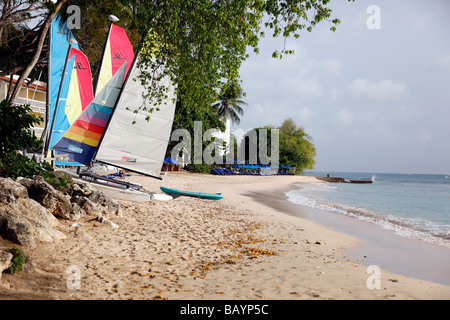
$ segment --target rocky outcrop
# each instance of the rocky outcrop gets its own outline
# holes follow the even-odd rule
[[[57,240],[65,239],[65,235],[54,227],[58,226],[58,221],[51,212],[32,199],[26,198],[22,198],[7,204],[3,204],[0,208],[0,236],[15,243],[35,248],[37,241],[50,242]]]
[[[7,202],[11,202],[16,200],[16,199],[29,197],[28,196],[28,192],[26,187],[22,185],[15,182],[14,180],[6,178],[0,178],[0,203]]]
[[[55,189],[41,177],[34,179],[19,178],[15,181],[9,178],[0,178],[0,237],[18,244],[35,248],[38,242],[51,242],[64,239],[65,235],[57,229],[60,218],[73,221],[78,220],[88,215],[92,215],[100,221],[107,221],[111,215],[122,215],[120,205],[114,200],[84,183],[72,183],[67,186],[64,193]]]
[[[0,248],[0,279],[1,279],[3,271],[11,267],[12,264],[13,254],[11,253],[9,248],[1,247]]]
[[[28,187],[28,194],[30,198],[35,200],[50,211],[53,215],[58,216],[65,219],[72,220],[74,219],[71,216],[72,210],[72,206],[68,198],[64,194],[60,192],[55,189],[41,177],[39,177]]]

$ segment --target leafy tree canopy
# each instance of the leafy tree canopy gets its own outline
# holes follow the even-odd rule
[[[265,27],[272,31],[272,36],[285,38],[299,38],[302,31],[311,31],[319,22],[326,21],[333,32],[340,20],[332,17],[332,12],[328,5],[330,0],[154,0],[58,0],[54,3],[46,0],[7,0],[6,4],[21,1],[25,3],[37,2],[43,4],[46,14],[35,37],[29,50],[29,64],[25,67],[10,101],[16,97],[20,86],[36,64],[43,57],[44,39],[49,27],[49,23],[55,14],[64,14],[68,5],[78,5],[81,10],[82,25],[76,36],[87,55],[95,72],[97,61],[101,55],[108,24],[106,17],[110,14],[117,15],[121,20],[120,24],[128,31],[133,43],[144,34],[146,50],[142,51],[143,64],[161,72],[145,72],[141,80],[146,83],[147,88],[146,97],[160,101],[166,96],[167,88],[159,85],[159,80],[168,75],[176,85],[178,96],[183,103],[206,111],[218,96],[216,90],[224,84],[240,79],[239,70],[243,61],[247,58],[249,48],[257,52],[259,39],[265,36],[261,28]],[[285,54],[295,53],[283,45],[279,51],[273,52],[273,57],[280,58]],[[4,12],[0,19],[6,20]],[[150,114],[152,110],[141,110]],[[8,24],[14,23],[10,18]]]
[[[190,104],[198,108],[208,108],[217,96],[215,90],[225,83],[239,79],[239,70],[243,61],[248,57],[248,47],[258,52],[258,40],[265,35],[261,26],[271,29],[274,37],[298,38],[303,28],[310,32],[320,21],[327,20],[332,31],[340,20],[331,18],[331,9],[327,7],[329,0],[233,0],[229,1],[213,0],[184,0],[152,1],[140,2],[135,8],[139,27],[147,35],[146,44],[150,49],[143,54],[146,64],[156,68],[165,65],[164,73],[159,76],[169,75],[176,84],[183,103]],[[152,74],[146,74],[145,79],[152,94],[163,97],[165,88],[157,87]],[[275,51],[272,56],[281,58],[285,54],[293,54],[293,51],[283,47],[280,52]]]
[[[45,164],[36,162],[35,160],[29,160],[27,157],[17,152],[20,150],[38,148],[42,145],[42,140],[38,139],[30,129],[33,124],[38,123],[42,120],[31,114],[31,108],[26,105],[13,106],[5,100],[0,102],[0,176],[5,177],[10,177],[14,179],[20,176],[32,178],[45,170],[50,169]]]
[[[315,163],[314,158],[316,155],[316,150],[312,141],[312,137],[305,132],[303,128],[297,127],[294,121],[290,118],[285,120],[279,128],[280,132],[280,163],[290,166],[296,167],[297,172],[301,172],[305,169],[313,169]]]
[[[225,122],[229,118],[233,124],[240,124],[240,116],[243,116],[244,112],[242,107],[248,104],[241,99],[245,94],[242,89],[240,85],[237,81],[230,81],[222,86],[218,95],[218,100],[213,103],[212,107],[212,111],[218,114],[221,119]]]
[[[301,127],[297,127],[294,121],[290,117],[284,121],[280,127],[267,126],[259,128],[255,128],[246,134],[241,142],[239,152],[246,152],[240,156],[250,163],[267,163],[268,157],[272,158],[272,150],[279,152],[279,164],[295,167],[297,173],[301,173],[305,169],[313,169],[315,162],[316,151],[311,137]],[[276,143],[272,139],[272,130],[277,129],[279,134],[278,149],[273,150],[273,143]],[[264,136],[260,133],[264,131]]]

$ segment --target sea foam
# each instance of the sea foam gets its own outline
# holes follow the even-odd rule
[[[334,192],[339,192],[339,187],[325,183],[314,183],[307,185],[301,185],[299,190],[292,190],[285,193],[289,201],[295,204],[322,210],[333,213],[355,218],[360,220],[372,223],[386,230],[389,230],[400,236],[432,242],[446,247],[450,247],[450,236],[448,227],[437,224],[418,217],[402,217],[394,214],[386,213],[381,214],[368,209],[327,201],[322,198],[314,197],[315,193]]]

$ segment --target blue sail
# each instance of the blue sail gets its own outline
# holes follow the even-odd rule
[[[48,69],[49,67],[49,74],[47,90],[48,90],[48,121],[47,128],[51,128],[54,115],[56,108],[57,99],[62,77],[64,67],[70,43],[69,39],[74,37],[73,33],[61,19],[58,15],[52,21],[50,33],[50,51]],[[56,125],[58,122],[62,124],[61,117],[65,117],[64,108],[57,108],[59,109],[56,115],[54,128],[52,129],[55,131],[59,130]],[[66,90],[61,90],[60,100],[66,100],[68,92],[68,86]],[[50,149],[59,139],[59,137],[53,137],[54,133],[53,131],[50,143]],[[72,44],[72,48],[79,49],[78,43]],[[67,66],[66,69],[72,72],[73,68],[73,61],[72,63],[72,67]],[[50,132],[47,133],[49,136]]]
[[[52,149],[55,144],[62,136],[68,128],[65,124],[68,123],[65,119],[66,118],[65,111],[66,102],[69,90],[71,80],[72,72],[74,72],[75,55],[72,58],[68,60],[65,72],[64,79],[62,84],[60,98],[58,104],[57,113],[55,118],[55,122],[53,127],[53,131],[51,137],[50,145]],[[55,103],[56,106],[56,100]]]

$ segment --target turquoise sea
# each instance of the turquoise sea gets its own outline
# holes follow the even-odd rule
[[[450,175],[426,174],[359,173],[332,172],[309,172],[304,175],[326,177],[328,173],[332,177],[341,177],[348,180],[355,179],[372,179],[374,183],[368,184],[336,183],[325,183],[299,184],[297,189],[286,192],[287,199],[293,203],[323,210],[339,215],[343,215],[370,222],[383,229],[389,230],[402,237],[418,239],[450,248]]]

